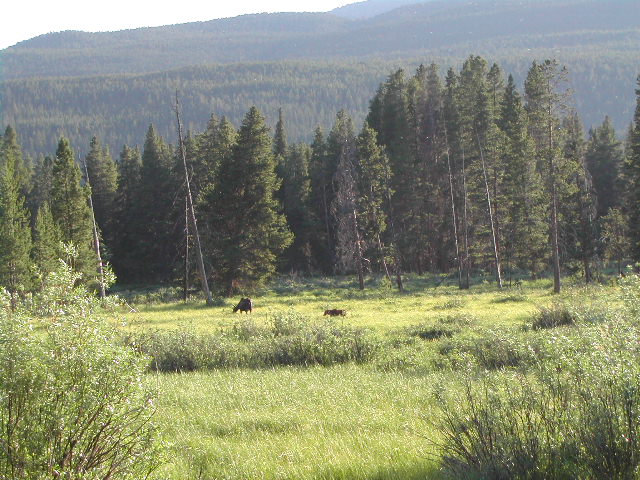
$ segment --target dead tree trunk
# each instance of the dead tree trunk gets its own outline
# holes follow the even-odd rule
[[[462,152],[462,174],[463,196],[463,232],[464,248],[465,252],[463,266],[464,264],[464,281],[460,288],[464,289],[470,289],[470,259],[469,250],[468,227],[468,198],[466,180],[465,151],[463,145]]]
[[[185,247],[184,270],[184,275],[183,298],[184,302],[187,302],[189,295],[189,235],[188,202],[186,195],[185,198]]]
[[[359,286],[360,290],[364,290],[365,286],[364,284],[363,263],[363,258],[361,241],[360,236],[358,229],[357,215],[356,210],[354,205],[353,212],[353,219],[354,235],[356,246],[356,267],[358,276]]]
[[[98,230],[96,222],[91,190],[91,186],[86,161],[83,162],[87,185],[89,188],[89,204],[91,212],[92,223],[93,241],[94,250],[98,264],[97,268],[97,272],[99,276],[99,280],[100,298],[104,300],[106,297],[106,291],[104,273],[104,268],[102,260]]]
[[[489,214],[492,237],[492,243],[496,268],[496,277],[499,289],[503,288],[500,259],[496,238],[496,232],[494,223],[494,219],[489,187],[484,156],[482,147],[478,133],[476,131],[476,137],[480,154],[484,180],[487,203],[487,206]]]
[[[453,228],[454,232],[454,237],[456,257],[458,268],[458,278],[459,288],[462,288],[462,270],[463,270],[459,244],[457,222],[458,224],[455,205],[455,199],[453,181],[453,175],[451,165],[447,132],[446,127],[444,131],[445,135],[445,142],[448,172],[451,203]]]
[[[189,219],[191,223],[196,249],[196,258],[203,290],[206,296],[206,301],[207,305],[213,305],[213,299],[209,288],[201,247],[200,238],[198,232],[196,219],[190,185],[186,157],[186,152],[182,134],[182,127],[179,108],[178,92],[176,90],[176,99],[175,108],[177,123],[180,150],[183,162],[185,176],[186,192],[189,215]]]

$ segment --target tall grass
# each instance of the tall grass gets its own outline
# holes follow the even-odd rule
[[[638,289],[625,281],[620,287],[628,301],[624,316],[615,308],[623,302],[616,289],[573,288],[560,297],[551,296],[549,281],[526,284],[516,293],[498,293],[492,285],[478,284],[468,293],[424,279],[409,279],[409,293],[401,296],[383,285],[370,285],[366,292],[353,292],[351,280],[318,279],[311,281],[283,281],[254,297],[254,316],[234,317],[228,304],[211,309],[172,305],[144,306],[128,330],[132,342],[154,359],[152,365],[157,372],[191,372],[178,375],[150,374],[148,378],[162,392],[157,409],[168,448],[167,462],[157,479],[419,479],[557,479],[636,478],[639,368],[637,317],[629,306],[638,298]],[[328,308],[344,308],[350,313],[337,321],[325,322],[321,313]],[[552,312],[547,319],[539,320],[545,307]],[[571,322],[555,321],[567,313]],[[590,302],[599,295],[602,302]]]
[[[362,363],[370,360],[378,350],[379,342],[369,330],[341,325],[331,320],[312,322],[293,311],[273,315],[267,325],[261,325],[250,319],[243,319],[228,330],[215,334],[202,334],[191,330],[163,331],[159,330],[142,334],[129,336],[126,341],[151,358],[150,363],[151,368],[163,372],[175,372],[229,368],[269,368],[277,366],[299,365],[303,366],[318,365],[326,366],[350,362]]]
[[[148,377],[164,395],[159,399],[158,417],[168,443],[167,462],[154,478],[171,480],[212,479],[289,479],[293,480],[344,479],[426,480],[439,478],[437,463],[429,458],[433,438],[424,432],[428,425],[421,413],[434,380],[377,372],[366,367],[352,364],[310,368],[288,367],[265,370],[222,370],[175,375],[155,375]]]

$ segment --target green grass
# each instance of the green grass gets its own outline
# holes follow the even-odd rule
[[[318,367],[307,369],[282,368],[263,371],[222,371],[176,375],[160,375],[150,378],[162,393],[159,400],[157,417],[169,448],[169,461],[159,473],[159,478],[184,479],[198,478],[331,479],[400,479],[437,478],[437,470],[432,458],[434,434],[428,423],[429,404],[424,402],[430,395],[435,379],[378,372],[367,367],[348,365],[329,368]]]
[[[154,478],[174,480],[185,479],[439,479],[438,438],[433,423],[439,412],[434,391],[456,389],[459,370],[473,354],[488,365],[501,365],[503,352],[474,339],[496,339],[504,349],[520,348],[516,335],[546,335],[554,332],[522,332],[542,306],[549,306],[559,298],[552,295],[550,281],[524,282],[523,287],[498,291],[493,284],[477,284],[464,293],[453,286],[437,286],[437,277],[409,278],[407,294],[400,294],[382,285],[370,284],[364,292],[358,291],[351,279],[280,280],[264,291],[251,295],[254,301],[253,321],[268,323],[274,313],[293,310],[312,321],[321,319],[325,308],[347,309],[348,315],[335,320],[347,326],[371,328],[386,344],[376,360],[364,365],[345,364],[329,367],[213,370],[179,374],[150,374],[148,380],[158,391],[156,420],[167,449],[166,461]],[[213,333],[228,329],[247,316],[230,311],[240,296],[209,308],[197,302],[145,304],[135,305],[138,312],[124,314],[124,329],[134,333],[157,329],[181,329]],[[582,303],[602,295],[602,287],[577,287],[567,288],[561,299]],[[429,331],[446,328],[453,335],[431,336]],[[487,351],[474,352],[476,343]]]
[[[256,320],[267,319],[276,312],[293,310],[312,319],[320,319],[326,309],[347,309],[347,316],[340,319],[346,324],[382,331],[423,322],[451,312],[471,312],[481,325],[489,326],[521,324],[532,316],[539,306],[550,305],[552,298],[549,281],[526,282],[526,295],[521,295],[521,289],[508,289],[499,293],[494,285],[478,285],[467,291],[461,291],[454,286],[441,286],[434,288],[435,282],[420,278],[411,278],[407,283],[409,293],[401,294],[389,287],[373,286],[361,292],[347,279],[332,280],[326,279],[298,283],[282,280],[269,289],[252,296],[254,303],[252,317]],[[145,304],[135,305],[138,313],[126,315],[127,327],[132,330],[139,330],[188,327],[200,331],[215,331],[232,326],[244,314],[232,312],[232,308],[241,296],[237,298],[222,300],[223,306],[206,307],[202,302]]]

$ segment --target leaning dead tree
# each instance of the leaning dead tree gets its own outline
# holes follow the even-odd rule
[[[207,277],[203,259],[201,245],[193,203],[186,157],[186,151],[183,138],[181,120],[179,106],[178,92],[176,90],[175,109],[177,123],[180,152],[182,157],[185,175],[186,194],[187,202],[188,218],[191,225],[193,237],[195,241],[196,259],[199,273],[203,290],[206,296],[207,305],[213,305],[213,301],[210,289],[209,289]]]
[[[458,286],[462,289],[462,276],[463,268],[458,236],[458,229],[457,225],[458,221],[456,213],[455,199],[452,168],[451,164],[449,146],[446,125],[444,128],[445,143],[448,172],[448,178],[450,194],[452,215],[453,232],[454,236],[455,248],[458,271]]]
[[[484,155],[483,150],[478,133],[476,132],[476,137],[480,154],[485,188],[486,198],[491,230],[492,238],[492,243],[496,268],[496,278],[499,288],[502,289],[503,285],[501,271],[501,264],[497,242],[495,225],[488,181]]]
[[[99,277],[100,298],[104,300],[106,296],[104,266],[102,261],[100,243],[97,225],[95,218],[94,206],[93,205],[90,180],[86,161],[82,161],[85,170],[86,184],[89,188],[89,193],[88,197],[91,214],[93,231],[93,245],[98,265],[97,270]]]

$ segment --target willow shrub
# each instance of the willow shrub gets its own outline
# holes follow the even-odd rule
[[[524,368],[468,373],[463,381],[462,391],[446,392],[440,395],[442,411],[437,424],[442,436],[443,469],[451,478],[496,480],[509,479],[597,479],[628,480],[640,478],[640,351],[637,301],[640,290],[640,279],[634,277],[623,281],[622,290],[625,307],[620,311],[611,310],[608,321],[601,323],[583,323],[571,329],[545,336],[543,341],[529,349],[534,356]]]
[[[149,393],[142,382],[147,360],[117,342],[106,321],[95,315],[101,307],[97,300],[81,287],[75,287],[79,276],[64,263],[60,269],[47,277],[42,290],[30,303],[11,311],[7,292],[0,293],[0,478],[23,479],[67,478],[72,479],[131,479],[146,478],[156,465],[158,457],[154,439],[155,430],[151,420],[154,410]],[[38,311],[47,315],[38,318]]]
[[[231,329],[219,333],[203,334],[188,330],[174,331],[155,331],[129,337],[126,341],[151,358],[150,367],[156,371],[172,372],[228,368],[265,368],[277,366],[300,366],[321,365],[326,366],[351,362],[362,363],[370,361],[381,346],[376,337],[366,329],[344,326],[333,320],[329,320],[318,323],[309,322],[304,316],[294,312],[275,313],[265,326],[248,319],[237,322]]]

